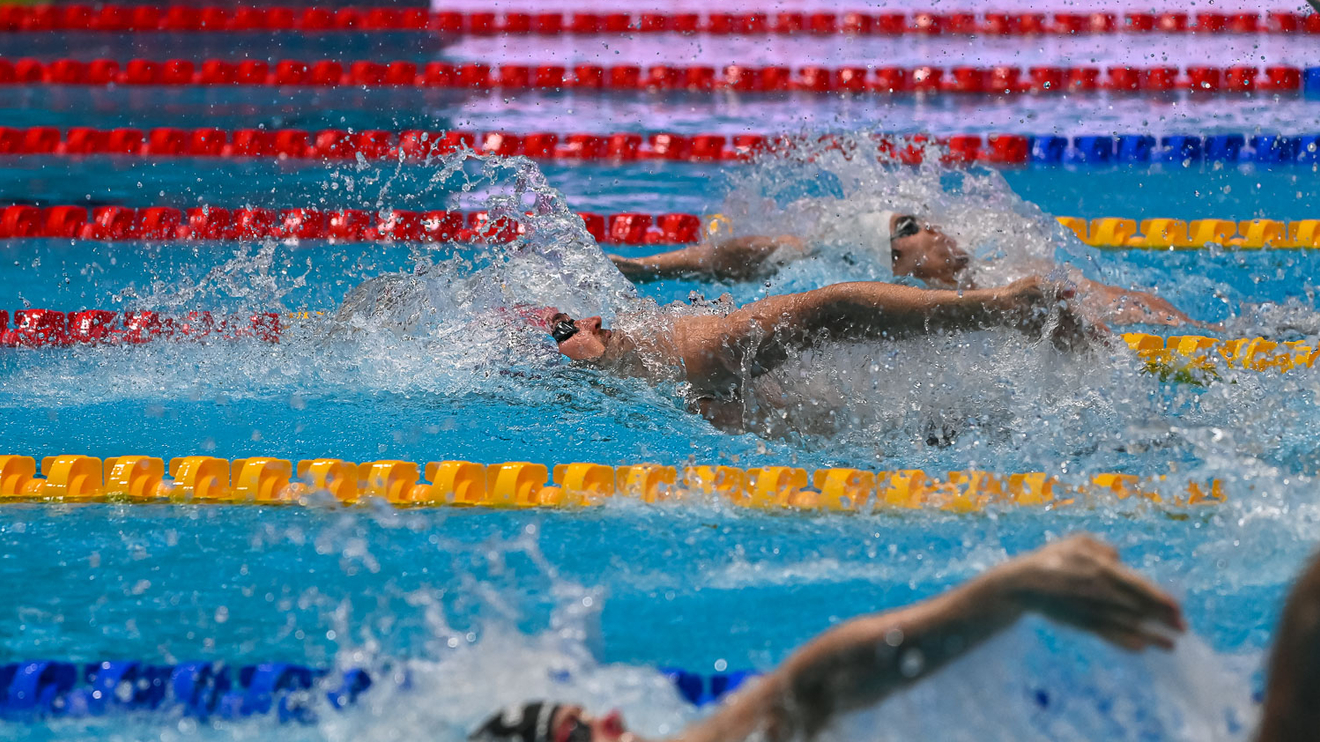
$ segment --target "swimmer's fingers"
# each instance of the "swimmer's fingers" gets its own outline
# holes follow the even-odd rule
[[[1117,552],[1111,545],[1085,535],[1077,535],[1050,545],[1005,566],[1003,571],[1011,594],[1016,595],[1026,609],[1036,611],[1054,620],[1093,629],[1099,628],[1098,620],[1109,617],[1127,616],[1137,623],[1148,622],[1161,625],[1171,631],[1181,631],[1184,627],[1180,608],[1172,598],[1121,562]]]
[[[1180,605],[1173,597],[1121,563],[1116,563],[1111,568],[1114,588],[1123,593],[1138,606],[1142,614],[1163,624],[1174,631],[1184,631],[1186,626]]]
[[[1167,651],[1174,649],[1174,638],[1147,619],[1132,613],[1118,611],[1109,613],[1101,613],[1094,618],[1093,632],[1110,642],[1131,651],[1141,651],[1149,647],[1154,647]]]
[[[625,277],[632,278],[644,277],[648,271],[637,260],[613,254],[607,254],[607,258],[611,260],[615,266]]]
[[[1059,318],[1051,337],[1055,345],[1062,350],[1083,350],[1106,343],[1109,334],[1108,328],[1101,324],[1088,321],[1076,314],[1070,306],[1061,305]]]
[[[1184,627],[1180,606],[1172,597],[1120,561],[1117,550],[1109,544],[1098,542],[1094,545],[1088,544],[1097,560],[1091,588],[1085,592],[1088,599],[1104,602],[1106,611],[1127,613],[1146,621],[1155,621],[1174,631],[1182,631]]]
[[[1144,613],[1100,600],[1096,601],[1080,601],[1072,605],[1073,610],[1063,614],[1050,615],[1054,620],[1095,634],[1117,645],[1133,651],[1139,651],[1151,645],[1166,650],[1174,648],[1174,640],[1169,628]]]
[[[1172,638],[1159,632],[1151,630],[1140,623],[1125,623],[1106,626],[1093,631],[1107,641],[1115,645],[1134,652],[1140,652],[1150,647],[1154,647],[1164,651],[1171,651],[1175,646]]]
[[[1167,632],[1182,632],[1185,628],[1180,606],[1173,598],[1118,561],[1113,560],[1101,567],[1092,587],[1084,597],[1080,597],[1074,607],[1081,609],[1082,616],[1097,616],[1107,620],[1141,625],[1148,628],[1161,627]]]
[[[1056,300],[1068,300],[1074,298],[1077,293],[1076,286],[1070,283],[1060,282],[1055,282],[1050,284],[1053,289],[1053,293]]]

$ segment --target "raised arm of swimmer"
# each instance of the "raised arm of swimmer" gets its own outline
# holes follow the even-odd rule
[[[1090,537],[1080,536],[1061,541],[991,570],[957,588],[904,609],[857,618],[828,631],[800,648],[770,675],[735,698],[712,717],[681,734],[682,742],[735,742],[763,732],[768,740],[811,739],[842,713],[871,706],[893,692],[916,683],[1029,613],[1038,613],[1060,623],[1088,630],[1123,648],[1136,651],[1149,647],[1172,648],[1171,633],[1186,629],[1177,602],[1121,564],[1115,549]]]
[[[1172,647],[1172,634],[1186,630],[1179,607],[1173,599],[1121,564],[1114,548],[1087,536],[1074,536],[1014,559],[938,596],[902,609],[862,616],[841,624],[804,644],[776,669],[727,700],[714,714],[682,731],[673,742],[719,742],[811,740],[845,712],[870,706],[934,673],[1031,612],[1089,632],[1129,650]],[[577,705],[535,702],[492,715],[468,740],[484,742],[640,742],[640,738],[627,731],[620,713],[595,718]]]
[[[930,332],[972,329],[994,326],[1018,328],[1028,332],[1037,331],[1058,297],[1052,286],[1033,276],[1001,288],[960,291],[922,289],[879,282],[858,282],[838,284],[808,292],[770,297],[747,305],[722,318],[695,318],[677,326],[676,340],[688,365],[690,380],[694,371],[703,376],[712,359],[721,359],[749,369],[753,374],[765,372],[784,360],[790,348],[802,347],[820,338],[844,339],[870,337],[894,338]],[[1064,310],[1057,338],[1070,343],[1082,332],[1070,315]]]

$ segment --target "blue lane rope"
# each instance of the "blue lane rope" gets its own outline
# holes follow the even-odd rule
[[[1205,162],[1279,164],[1320,164],[1320,134],[1289,136],[1274,134],[1246,135],[1242,134],[1194,135],[1169,135],[1158,138],[1145,134],[1122,134],[1115,135],[1077,136],[1071,140],[1063,136],[1039,135],[1031,138],[1030,162],[1041,165],[1078,164],[1094,165],[1138,163],[1164,163],[1187,164]]]
[[[232,668],[220,662],[187,662],[174,665],[156,665],[130,660],[112,660],[83,665],[51,660],[33,660],[0,665],[0,718],[18,722],[57,717],[84,718],[131,712],[176,713],[202,719],[232,719],[273,716],[283,723],[314,723],[317,694],[323,692],[332,709],[343,709],[355,703],[359,695],[373,685],[371,673],[358,667],[337,673],[290,663],[266,663]],[[747,670],[707,675],[674,668],[661,669],[686,701],[698,706],[715,702],[756,674]]]

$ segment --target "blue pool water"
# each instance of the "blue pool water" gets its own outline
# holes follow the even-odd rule
[[[1122,500],[1054,511],[1005,509],[976,514],[766,515],[706,502],[649,506],[621,500],[587,513],[308,508],[3,504],[0,514],[0,663],[24,658],[267,661],[369,668],[386,678],[356,708],[289,729],[270,719],[218,723],[148,715],[98,720],[0,721],[0,736],[18,738],[462,738],[462,729],[498,703],[545,693],[623,709],[642,731],[659,735],[695,714],[653,668],[768,669],[809,636],[848,617],[929,596],[1046,539],[1085,529],[1113,541],[1128,562],[1183,600],[1192,630],[1173,655],[1131,657],[1070,631],[1029,621],[930,683],[844,725],[844,739],[1246,739],[1260,670],[1286,586],[1319,537],[1315,492],[1320,460],[1316,372],[1230,372],[1203,386],[1161,381],[1122,348],[1078,358],[1001,333],[829,349],[794,360],[778,379],[800,402],[801,419],[774,435],[724,434],[687,411],[678,388],[613,378],[558,362],[552,348],[496,311],[517,300],[615,316],[641,303],[714,300],[727,291],[737,303],[843,280],[886,277],[858,241],[852,254],[827,254],[753,285],[672,281],[630,288],[569,216],[569,210],[728,213],[740,233],[826,230],[790,207],[805,200],[851,214],[883,199],[919,204],[977,252],[979,277],[994,283],[1067,265],[1094,279],[1153,289],[1199,319],[1225,323],[1225,335],[1317,340],[1317,255],[1301,251],[1100,252],[1079,244],[1052,216],[1312,219],[1320,199],[1311,167],[1033,168],[1001,172],[894,169],[823,156],[816,161],[735,166],[647,164],[574,167],[473,161],[449,174],[432,166],[32,157],[0,160],[0,202],[356,208],[483,208],[511,195],[544,205],[533,237],[512,247],[221,243],[110,244],[54,240],[0,241],[0,307],[312,312],[274,345],[242,342],[0,351],[0,453],[61,454],[375,459],[828,466],[1045,471],[1072,482],[1105,470],[1168,476],[1171,491],[1190,480],[1222,479],[1229,501],[1189,512]],[[1179,104],[1110,98],[1054,103],[871,103],[689,99],[456,96],[430,93],[5,89],[0,107],[17,125],[473,127],[566,131],[970,130],[1241,131],[1267,113],[1274,130],[1303,132],[1314,120],[1315,101],[1220,100]],[[420,275],[431,295],[418,326],[402,332],[380,323],[348,331],[328,316],[363,279],[400,272]],[[1154,104],[1178,111],[1173,121],[1147,122]],[[503,53],[464,46],[456,56]]]

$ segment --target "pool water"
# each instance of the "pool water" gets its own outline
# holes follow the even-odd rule
[[[418,164],[65,157],[0,158],[0,202],[401,209],[534,207],[528,237],[511,245],[334,245],[322,242],[101,243],[61,240],[0,241],[0,307],[306,312],[274,346],[254,341],[0,350],[0,453],[376,459],[760,465],[1047,472],[1073,483],[1107,470],[1166,477],[1169,493],[1191,481],[1222,480],[1228,502],[1189,510],[1118,499],[1050,511],[1005,507],[965,516],[933,511],[855,515],[763,514],[708,501],[648,505],[620,500],[587,512],[401,511],[376,503],[345,510],[320,501],[306,507],[3,504],[0,518],[0,659],[289,661],[322,667],[367,667],[383,679],[349,711],[321,709],[315,724],[288,727],[271,718],[216,722],[166,715],[0,722],[0,736],[18,738],[462,739],[465,728],[499,704],[545,694],[623,710],[641,731],[659,736],[697,715],[655,668],[767,670],[814,633],[849,617],[922,599],[1050,538],[1085,529],[1114,542],[1128,562],[1183,600],[1192,629],[1173,655],[1130,656],[1076,633],[1030,620],[928,683],[844,724],[839,739],[1247,739],[1253,724],[1262,663],[1287,585],[1317,541],[1317,372],[1226,372],[1203,385],[1161,381],[1121,346],[1077,357],[1005,332],[826,348],[794,359],[775,378],[798,403],[793,421],[763,433],[725,434],[687,411],[682,388],[611,377],[560,362],[549,341],[506,320],[511,303],[542,303],[622,321],[639,306],[754,299],[846,280],[890,278],[862,235],[845,235],[849,245],[750,285],[671,280],[634,288],[621,279],[570,211],[725,213],[738,234],[846,230],[811,213],[858,213],[888,202],[919,206],[976,252],[978,278],[991,284],[1050,270],[1154,290],[1200,320],[1225,323],[1224,335],[1317,341],[1319,257],[1310,251],[1099,251],[1080,244],[1053,216],[1312,219],[1320,199],[1312,166],[1168,166],[955,171],[890,167],[823,149],[741,165],[654,164],[564,166],[475,158]],[[1056,101],[870,101],[637,96],[467,95],[428,92],[6,88],[0,94],[8,126],[246,126],[720,132],[1008,131],[1038,133],[1306,131],[1314,122],[1315,100],[1094,98]],[[556,59],[601,53],[548,47],[543,56],[474,39],[446,49],[398,49],[360,39],[280,40],[271,55],[359,58]],[[358,282],[387,273],[413,274],[425,291],[417,323],[401,330],[391,319],[346,328],[331,316]],[[746,52],[838,64],[876,51],[807,42]],[[1024,65],[1090,52],[1084,48],[1003,52]],[[1317,41],[1298,36],[1299,49],[1243,47],[1286,63]],[[995,49],[945,47],[942,63],[993,56]],[[648,65],[655,48],[623,45],[619,52]],[[141,53],[122,39],[88,55]],[[1192,43],[1177,64],[1217,52]],[[47,39],[20,53],[62,55]],[[717,51],[672,49],[675,60]]]

